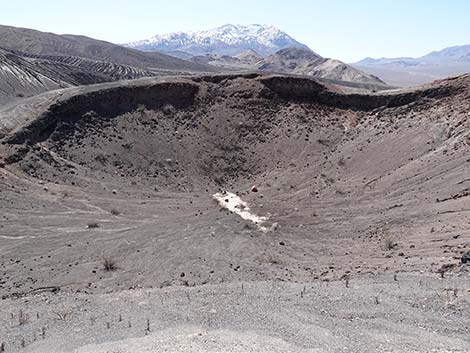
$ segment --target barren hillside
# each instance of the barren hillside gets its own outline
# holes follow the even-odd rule
[[[117,291],[142,288],[196,287],[185,295],[205,300],[199,286],[211,284],[216,291],[233,290],[229,285],[249,281],[260,291],[259,281],[302,283],[320,293],[322,284],[332,282],[343,288],[358,282],[369,292],[339,295],[336,303],[369,303],[380,312],[371,313],[368,304],[354,315],[341,306],[328,309],[305,306],[317,326],[337,339],[332,347],[325,341],[312,342],[307,330],[299,332],[288,322],[290,313],[273,311],[269,320],[292,331],[275,326],[274,332],[288,342],[282,351],[299,351],[292,343],[338,353],[344,341],[357,352],[372,347],[374,352],[393,348],[379,338],[393,337],[405,353],[424,345],[465,351],[468,304],[468,268],[464,259],[469,249],[469,141],[470,75],[441,81],[416,89],[369,95],[347,94],[311,79],[279,75],[246,74],[142,79],[72,88],[36,96],[0,112],[1,151],[0,186],[1,295],[6,298],[4,311],[17,310],[20,302],[12,300],[44,291],[63,294],[58,303],[69,303],[68,294],[81,292],[90,303],[74,304],[75,321],[87,318],[77,312],[102,299],[119,301],[119,308],[125,308]],[[444,311],[450,326],[444,328],[440,309],[415,309],[406,298],[383,289],[401,279],[401,273],[435,279],[450,276],[460,283],[455,298],[464,300],[456,313]],[[261,320],[253,310],[239,324],[218,307],[207,327],[244,328],[251,319]],[[425,317],[429,329],[442,335],[440,341],[412,339],[407,333],[412,324],[415,337],[425,337],[415,323]],[[105,326],[109,310],[99,315],[98,342],[112,341]],[[361,322],[361,337],[351,334],[350,316],[382,318]],[[377,329],[377,345],[364,346],[362,335]],[[52,333],[63,347],[80,346],[78,341],[63,341],[61,331]],[[332,311],[345,326],[330,325],[323,321]],[[6,325],[9,337],[30,331]],[[411,312],[404,318],[393,316],[396,305]],[[40,351],[54,341],[27,342]],[[376,275],[391,282],[378,287],[372,284]],[[307,289],[286,296],[286,302],[307,294]],[[418,285],[412,297],[432,293]],[[155,336],[142,343],[147,348],[157,344]],[[176,313],[157,314],[171,321]],[[59,330],[61,320],[46,324]],[[88,347],[100,352],[112,346]],[[379,306],[384,297],[390,300],[387,307]],[[112,269],[105,270],[106,260],[113,263]],[[268,333],[270,327],[261,325],[258,329]],[[225,336],[213,331],[215,341]],[[91,296],[100,293],[116,293],[101,297]],[[266,305],[253,298],[252,305]],[[147,297],[160,298],[158,292]],[[281,296],[268,300],[277,303]],[[436,306],[436,297],[428,300]],[[70,335],[80,339],[78,331]]]

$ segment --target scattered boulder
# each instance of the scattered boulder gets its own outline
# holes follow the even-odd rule
[[[461,258],[461,263],[464,264],[470,264],[470,251],[465,253],[464,253]]]
[[[251,192],[255,192],[254,193],[258,192],[258,189],[255,185],[251,187]]]

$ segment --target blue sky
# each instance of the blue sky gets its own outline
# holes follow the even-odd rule
[[[236,0],[232,1],[198,0],[194,1],[184,0],[126,0],[0,0],[0,24],[31,28],[58,33],[81,34],[118,43],[147,38],[155,34],[183,30],[194,30],[207,29],[228,23],[237,24],[248,24],[252,23],[269,24],[278,27],[323,56],[336,58],[348,62],[356,61],[368,56],[373,57],[421,56],[432,50],[454,45],[470,44],[470,1],[464,0],[291,0]]]

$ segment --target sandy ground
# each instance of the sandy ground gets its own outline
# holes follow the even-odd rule
[[[468,276],[454,276],[442,279],[423,274],[400,273],[396,277],[392,275],[364,276],[349,281],[319,282],[312,283],[254,282],[199,286],[194,288],[176,287],[154,290],[134,290],[98,295],[40,294],[20,299],[8,299],[1,302],[2,321],[0,335],[7,338],[5,351],[50,352],[269,352],[468,352],[470,348],[468,333],[470,322],[470,282]],[[19,325],[20,310],[25,322]],[[20,348],[24,339],[25,348]]]

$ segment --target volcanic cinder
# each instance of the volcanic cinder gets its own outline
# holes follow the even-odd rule
[[[217,351],[240,345],[240,352],[255,351],[339,352],[346,345],[355,351],[433,351],[462,351],[468,348],[469,288],[467,267],[460,260],[469,249],[470,169],[470,75],[439,81],[419,88],[372,94],[344,94],[337,88],[303,77],[263,74],[235,74],[143,79],[63,89],[25,99],[0,111],[0,224],[2,320],[0,335],[12,350],[23,350],[20,337],[26,337],[26,352],[75,351],[79,352],[134,351],[150,352],[156,347]],[[219,205],[213,194],[228,195],[240,200],[236,213]],[[262,227],[240,216],[247,205],[250,214],[264,217]],[[19,309],[29,314],[28,324],[16,325]],[[449,297],[456,309],[447,310],[440,297]],[[48,331],[46,339],[39,339],[43,325]],[[126,339],[118,346],[108,343]],[[122,309],[123,320],[116,319]],[[230,315],[238,309],[241,316]]]

